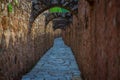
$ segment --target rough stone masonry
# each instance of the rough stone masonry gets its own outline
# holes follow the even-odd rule
[[[74,16],[73,25],[69,26],[72,28],[67,28],[67,30],[62,32],[65,42],[66,43],[70,46],[75,54],[76,59],[82,74],[83,74],[83,78],[86,80],[120,80],[120,26],[120,0],[79,0],[78,6],[79,4],[78,11],[78,17]]]

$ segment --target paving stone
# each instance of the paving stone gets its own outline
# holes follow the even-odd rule
[[[54,41],[53,47],[45,53],[45,55],[41,58],[33,69],[28,73],[22,77],[22,80],[71,80],[73,76],[80,76],[80,72],[78,68],[78,65],[77,65],[73,54],[70,48],[71,47],[66,46],[63,41],[62,38],[56,38]]]

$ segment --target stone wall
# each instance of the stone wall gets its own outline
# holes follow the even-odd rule
[[[59,34],[57,33],[54,34],[54,33],[51,26],[52,26],[51,24],[47,25],[49,26],[46,32],[45,33],[44,26],[44,16],[42,15],[39,16],[36,20],[33,26],[31,34],[28,35],[27,33],[28,29],[27,30],[28,25],[30,10],[30,4],[29,0],[21,0],[23,1],[17,0],[19,1],[17,5],[13,2],[15,1],[13,0],[10,1],[14,1],[10,3],[13,5],[13,10],[12,12],[8,12],[7,5],[8,5],[8,1],[6,0],[1,0],[0,3],[0,80],[20,80],[21,76],[31,69],[34,65],[39,59],[52,45],[54,37],[54,35],[56,36]]]
[[[76,59],[83,76],[84,80],[120,80],[120,75],[119,77],[120,71],[120,26],[119,28],[120,20],[120,1],[118,0],[79,0],[79,12],[77,16],[74,16],[74,20],[70,27],[68,27],[66,31],[62,31],[62,34],[66,44],[68,44],[72,49],[75,54]]]

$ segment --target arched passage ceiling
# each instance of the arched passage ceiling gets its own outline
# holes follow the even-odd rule
[[[70,21],[65,18],[55,18],[57,19],[53,19],[53,28],[54,32],[56,29],[60,29],[65,30],[65,29],[70,23]]]
[[[62,7],[69,10],[72,14],[77,14],[78,12],[78,0],[32,0],[32,8],[29,22],[29,32],[31,29],[32,25],[34,21],[37,17],[37,16],[46,10],[56,6],[61,7]]]
[[[66,13],[45,13],[45,28],[49,22],[53,20],[55,22],[57,22],[55,20],[57,19],[61,21],[62,20],[63,20],[67,23],[62,22],[64,23],[61,22],[61,24],[66,25],[62,27],[67,27],[65,26],[72,22],[72,14],[69,12]],[[55,23],[55,24],[56,24],[57,23]]]

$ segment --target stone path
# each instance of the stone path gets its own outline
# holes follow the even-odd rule
[[[33,69],[28,73],[22,77],[22,80],[73,80],[72,78],[74,77],[78,77],[80,76],[80,72],[76,63],[75,59],[71,50],[68,46],[65,45],[62,39],[63,38],[57,38],[54,40],[54,44],[52,48],[46,52],[46,54],[41,58]],[[76,79],[74,80],[79,80],[80,79]]]

